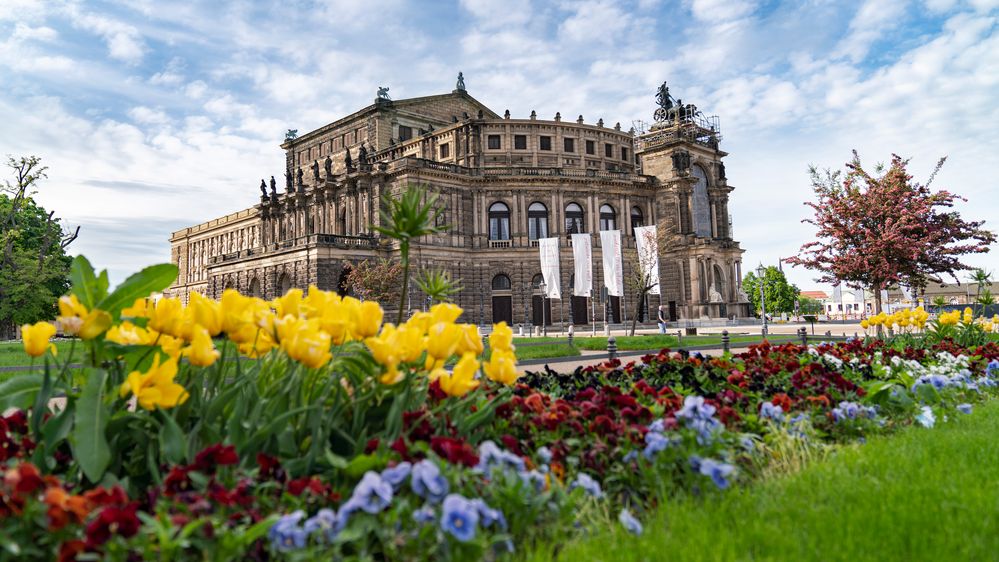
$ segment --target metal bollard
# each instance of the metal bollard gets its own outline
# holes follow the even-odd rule
[[[803,327],[798,330],[798,334],[800,338],[802,347],[803,346],[807,346],[807,338],[808,336],[807,329]]]
[[[677,334],[678,346],[678,347],[682,345],[682,330],[678,330]]]
[[[568,343],[571,347],[573,345],[574,331],[573,325],[569,324],[567,335],[568,339]]]
[[[730,350],[730,339],[729,334],[727,330],[723,330],[721,334],[721,340],[723,353],[728,353]]]
[[[607,341],[607,351],[610,359],[616,359],[618,350],[617,349],[616,339],[614,336],[610,336]]]

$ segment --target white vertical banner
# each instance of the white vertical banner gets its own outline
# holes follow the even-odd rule
[[[571,235],[574,264],[574,279],[573,296],[589,296],[592,290],[593,280],[591,240],[589,233],[575,233]]]
[[[888,304],[889,300],[889,295],[888,291],[883,289],[880,293],[882,304],[883,307],[886,308]]]
[[[555,237],[539,239],[539,245],[542,273],[546,287],[546,297],[554,299],[561,299],[560,286],[560,272],[559,239]]]
[[[635,227],[636,244],[639,264],[642,269],[643,279],[647,279],[652,287],[649,291],[649,294],[660,295],[659,276],[659,267],[657,237],[657,225]]]
[[[600,232],[602,251],[602,255],[604,283],[608,290],[608,295],[619,297],[623,296],[623,277],[621,235],[620,230],[609,230]]]

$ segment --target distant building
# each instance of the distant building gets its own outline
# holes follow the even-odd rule
[[[660,257],[661,300],[672,320],[746,317],[750,310],[741,288],[743,251],[730,233],[729,194],[717,117],[704,117],[693,105],[676,105],[664,84],[659,91],[656,122],[647,133],[573,119],[512,118],[508,110],[503,117],[468,94],[462,80],[452,93],[392,101],[384,87],[371,105],[309,133],[289,132],[283,145],[287,167],[261,186],[260,202],[254,207],[175,232],[170,239],[172,261],[180,267],[180,277],[167,293],[186,299],[193,290],[218,298],[226,287],[270,299],[294,287],[316,286],[345,293],[347,274],[358,261],[395,255],[392,242],[376,233],[382,201],[417,183],[436,195],[446,232],[413,242],[413,267],[446,269],[463,287],[454,300],[465,309],[465,321],[537,324],[561,320],[583,325],[606,315],[611,322],[620,322],[634,314],[636,295],[629,285],[623,298],[604,296],[599,235],[593,236],[594,295],[572,298],[573,274],[570,233],[621,230],[625,279],[635,264],[634,227],[656,223],[667,242]],[[557,236],[561,243],[561,302],[541,298],[538,239]],[[639,319],[653,317],[660,297],[651,297],[639,307]],[[407,307],[422,309],[426,298],[414,286]]]

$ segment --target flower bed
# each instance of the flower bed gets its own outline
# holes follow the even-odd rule
[[[52,355],[46,326],[25,327],[25,351],[46,364],[45,374],[20,376],[0,385],[0,407],[13,408],[0,422],[0,547],[12,558],[147,558],[252,559],[334,557],[409,559],[493,559],[546,541],[612,523],[640,533],[642,513],[676,494],[711,494],[806,458],[810,452],[914,423],[929,427],[948,417],[970,412],[974,403],[995,395],[999,368],[999,345],[962,346],[947,338],[868,340],[810,346],[761,344],[742,354],[716,358],[663,351],[626,365],[615,361],[571,373],[521,373],[515,365],[511,330],[502,324],[493,327],[487,351],[476,327],[457,323],[461,309],[441,303],[399,325],[383,324],[380,306],[310,288],[268,302],[226,291],[219,303],[195,295],[187,306],[171,298],[150,302],[144,297],[172,282],[171,266],[150,267],[108,294],[106,281],[77,259],[72,294],[60,300],[62,330],[79,334],[84,353]],[[225,337],[238,346],[240,357],[222,357],[213,339]],[[83,360],[89,366],[75,374],[65,366]],[[981,326],[971,318],[960,327],[969,334]],[[66,405],[54,408],[49,399],[63,393]]]

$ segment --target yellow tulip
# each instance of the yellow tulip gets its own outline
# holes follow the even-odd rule
[[[122,310],[121,317],[142,318],[149,318],[149,313],[148,309],[151,302],[148,298],[138,298],[133,303],[133,305]]]
[[[288,315],[299,316],[303,299],[303,293],[302,289],[292,288],[284,295],[275,299],[272,303],[277,313],[278,317],[284,317]]]
[[[860,324],[862,328],[862,329],[866,330],[870,327],[870,323],[867,319],[863,319]]]
[[[76,335],[85,340],[93,339],[101,335],[111,326],[112,320],[110,314],[100,309],[89,310],[77,299],[76,295],[71,294],[61,297],[58,302],[60,315],[57,319],[64,333],[68,335]]]
[[[56,329],[54,325],[48,322],[41,321],[31,325],[24,324],[21,328],[24,349],[27,354],[32,357],[38,357],[44,354],[47,349],[51,349],[54,356],[56,353],[56,348],[49,340],[55,335]]]
[[[161,364],[159,356],[155,355],[153,364],[145,374],[135,370],[129,374],[119,390],[119,395],[123,398],[130,393],[136,396],[139,405],[144,409],[151,410],[157,407],[165,409],[174,407],[185,402],[189,395],[182,386],[173,382],[177,372],[177,360],[170,358]]]
[[[158,341],[161,350],[170,357],[178,361],[183,352],[185,342],[182,338],[177,338],[164,334],[160,334]]]
[[[147,327],[161,333],[177,337],[184,337],[185,333],[190,331],[190,327],[184,325],[189,322],[185,315],[184,308],[179,298],[160,298],[150,310],[150,315]]]
[[[458,326],[462,329],[462,335],[459,340],[456,352],[459,354],[463,354],[467,352],[473,353],[479,356],[484,350],[484,346],[482,338],[477,325],[471,324],[463,324]]]
[[[191,343],[184,351],[190,363],[195,366],[206,367],[212,365],[220,356],[220,352],[215,349],[209,330],[203,326],[199,325],[194,327]]]
[[[379,376],[379,381],[385,385],[393,385],[403,380],[406,376],[394,365],[392,365],[387,367],[385,372]]]
[[[421,335],[427,334],[433,322],[432,316],[426,312],[418,311],[404,324],[419,331]]]
[[[353,332],[353,336],[358,339],[362,339],[377,334],[381,326],[384,312],[381,306],[376,301],[366,301],[359,304],[357,320]]]
[[[973,311],[970,307],[966,307],[963,312],[963,323],[971,323],[974,317]]]
[[[252,358],[258,358],[270,352],[276,345],[269,333],[262,330],[258,330],[256,336],[253,338],[238,344],[239,352],[243,355]]]
[[[293,359],[310,368],[320,368],[333,358],[330,351],[331,339],[330,335],[320,329],[318,319],[303,319],[289,315],[278,321],[277,326],[281,348]]]
[[[393,324],[386,324],[382,329],[380,334],[376,337],[370,337],[365,340],[365,344],[370,350],[375,361],[381,365],[386,366],[394,365],[398,364],[399,360],[397,353],[398,350],[395,337],[397,330]]]
[[[513,352],[514,348],[512,343],[513,335],[512,329],[504,321],[494,325],[493,330],[489,337],[491,350],[509,351]]]
[[[428,361],[432,359],[440,360],[444,360],[454,355],[459,340],[463,335],[462,329],[454,324],[439,322],[431,326],[428,332],[427,341],[427,345]]]
[[[335,305],[339,303],[341,299],[339,295],[333,292],[320,290],[314,285],[310,285],[308,289],[306,297],[302,300],[302,313],[309,318],[321,318],[327,307]]]
[[[441,322],[446,323],[454,323],[463,312],[459,306],[451,303],[441,303],[430,307],[430,313],[433,323],[437,323]]]
[[[187,309],[194,324],[204,327],[210,336],[217,336],[222,330],[222,308],[219,302],[207,298],[196,292],[192,292],[190,296],[190,302]]]
[[[483,369],[487,377],[491,380],[507,385],[512,385],[520,375],[516,368],[516,357],[512,352],[496,350],[492,352],[491,356],[489,361],[483,364]]]
[[[471,353],[466,353],[458,362],[451,373],[437,371],[437,377],[441,388],[448,396],[457,397],[463,396],[473,389],[479,386],[479,381],[475,380],[474,377],[479,367],[479,363]]]
[[[110,328],[107,333],[106,340],[123,345],[151,345],[155,342],[158,335],[155,331],[147,330],[141,327],[135,325],[128,321],[126,321]]]

